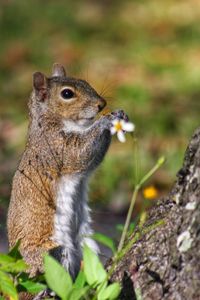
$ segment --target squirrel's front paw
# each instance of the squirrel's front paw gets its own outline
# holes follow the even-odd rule
[[[111,113],[111,115],[115,117],[113,118],[120,119],[121,119],[127,122],[129,121],[129,118],[127,114],[122,110],[118,110]]]
[[[126,113],[122,110],[116,110],[118,111],[111,112],[111,113],[106,115],[101,118],[101,122],[103,122],[105,128],[106,126],[106,129],[111,129],[113,125],[113,122],[115,122],[115,120],[122,120],[126,122],[126,124],[129,120],[129,119]]]

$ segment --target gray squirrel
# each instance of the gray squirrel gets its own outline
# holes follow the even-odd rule
[[[95,116],[105,107],[106,101],[85,81],[67,76],[64,67],[59,64],[54,64],[52,76],[48,78],[40,72],[33,73],[33,89],[29,102],[29,126],[26,147],[13,180],[12,190],[7,222],[9,243],[10,248],[20,239],[20,252],[30,267],[28,271],[31,277],[43,271],[43,252],[51,253],[70,273],[74,279],[79,271],[82,258],[82,248],[85,242],[94,252],[98,253],[98,247],[94,240],[90,237],[93,233],[91,226],[90,210],[88,206],[87,184],[91,174],[103,160],[111,141],[110,127],[115,118],[127,120],[127,116],[122,110],[102,116],[96,121]]]

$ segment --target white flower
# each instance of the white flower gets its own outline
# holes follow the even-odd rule
[[[130,122],[125,122],[124,120],[118,119],[116,119],[112,121],[112,125],[113,125],[110,130],[112,135],[115,135],[113,134],[117,133],[117,136],[120,142],[124,143],[126,140],[125,136],[125,132],[130,132],[134,131],[135,126],[134,125],[134,124]]]

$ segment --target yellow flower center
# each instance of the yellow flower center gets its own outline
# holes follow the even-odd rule
[[[122,126],[120,122],[117,122],[114,126],[116,130],[117,131],[118,131],[122,130]]]

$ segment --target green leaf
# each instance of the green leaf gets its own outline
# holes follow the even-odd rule
[[[65,271],[65,270],[55,259],[48,255],[45,255],[44,260],[45,277],[49,287],[54,291],[55,291],[58,296],[63,299],[67,299],[67,297],[72,287],[72,280],[68,272]]]
[[[19,251],[20,240],[19,239],[13,248],[12,248],[8,254],[10,256],[14,258],[15,260],[22,259],[22,256],[20,252]]]
[[[131,222],[129,226],[129,230],[132,231],[135,229],[136,225],[136,223],[135,222]]]
[[[28,281],[30,279],[29,276],[27,273],[23,272],[21,272],[18,276],[18,281],[19,283],[22,282]],[[34,278],[33,278],[30,280],[34,281]],[[40,280],[36,280],[39,282],[40,282]]]
[[[107,236],[100,233],[96,233],[92,235],[92,238],[106,246],[111,249],[113,253],[116,253],[116,248],[114,243],[112,239]]]
[[[9,256],[10,255],[2,254],[1,252],[0,257],[0,265],[2,265],[15,262],[15,259]]]
[[[85,281],[86,283],[86,278],[84,273],[83,271],[79,271],[79,273],[74,283],[73,287],[77,288],[81,288],[84,287]]]
[[[85,294],[86,296],[86,294],[90,288],[91,287],[87,286],[86,287],[78,289],[73,289],[68,296],[67,300],[69,299],[70,300],[77,300],[81,299]]]
[[[15,273],[17,273],[25,271],[28,267],[24,261],[23,260],[19,260],[15,262],[10,262],[6,264],[7,263],[3,264],[2,263],[1,270],[2,270],[6,272]]]
[[[32,281],[37,282],[45,282],[45,278],[44,274],[40,274],[36,275],[36,276],[32,278]]]
[[[101,294],[106,288],[108,284],[108,281],[106,280],[101,283],[101,284],[97,286],[97,297],[98,295],[97,299]]]
[[[128,235],[131,235],[133,232],[136,226],[136,224],[137,223],[133,222],[131,224],[130,222],[128,233]]]
[[[119,283],[114,283],[110,285],[103,290],[101,290],[97,297],[98,300],[113,300],[117,299],[118,295],[119,296],[121,288],[120,287]]]
[[[0,272],[0,293],[1,291],[4,295],[8,296],[14,300],[18,300],[18,297],[16,289],[12,280],[9,275],[1,271]]]
[[[131,224],[130,222],[129,229],[129,233],[130,233],[135,229],[136,223],[137,222],[132,222]],[[123,232],[124,226],[123,224],[117,224],[116,227],[117,230],[121,232]]]
[[[24,282],[20,282],[20,285],[24,287],[29,293],[34,294],[38,293],[46,288],[46,285],[42,284],[38,282],[34,282],[30,280],[28,280]]]
[[[103,266],[100,261],[97,255],[86,245],[85,245],[83,250],[84,266],[84,271],[86,278],[86,279],[89,284],[90,285],[94,285],[102,282],[106,279],[107,275],[106,271],[104,270]]]

